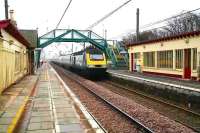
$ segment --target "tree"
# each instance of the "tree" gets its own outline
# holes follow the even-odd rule
[[[197,31],[200,30],[200,16],[196,14],[192,13],[186,13],[186,14],[176,17],[171,20],[170,20],[167,22],[168,24],[169,25],[164,28],[165,29],[167,33],[168,31],[170,34],[171,35],[175,35],[187,32]]]
[[[170,36],[176,35],[188,32],[196,31],[200,31],[200,15],[194,13],[188,12],[182,15],[178,15],[177,17],[174,17],[166,22],[167,26],[163,26],[165,27],[150,30],[141,32],[139,35],[139,42],[151,40],[165,37]],[[136,34],[129,34],[128,36],[124,37],[123,38],[123,43],[127,45],[137,43],[136,40]]]

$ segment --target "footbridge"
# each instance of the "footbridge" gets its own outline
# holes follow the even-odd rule
[[[108,42],[112,40],[107,41],[109,40],[107,40],[90,30],[84,30],[66,29],[55,29],[39,37],[38,42],[38,48],[44,48],[51,44],[55,42],[73,42],[82,43],[86,42],[91,44],[103,51],[106,55],[109,60],[111,60],[113,65],[116,65],[118,61],[117,59],[116,50],[113,49],[113,46],[109,45],[109,43]],[[36,59],[39,63],[41,50],[37,50],[36,53]],[[118,54],[120,54],[120,52],[118,49]],[[116,41],[112,41],[114,40],[111,41],[116,43]],[[126,59],[125,64],[127,61]]]

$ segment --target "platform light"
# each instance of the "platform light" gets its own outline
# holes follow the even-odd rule
[[[187,38],[186,40],[185,38],[185,43],[188,44],[189,42],[189,38]]]
[[[43,49],[41,48],[36,48],[33,50],[37,51],[41,51]]]
[[[125,51],[121,51],[120,54],[128,54],[128,52],[124,50]]]
[[[9,45],[13,45],[14,43],[14,41],[13,40],[9,40]]]

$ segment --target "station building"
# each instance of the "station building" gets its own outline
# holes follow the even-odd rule
[[[21,78],[25,75],[29,73],[30,69],[29,70],[30,67],[28,55],[29,49],[28,49],[30,44],[29,43],[22,35],[17,28],[12,22],[11,20],[1,20],[0,23],[0,95],[3,90],[11,85]]]
[[[158,39],[147,41],[137,43],[128,45],[129,51],[129,62],[130,60],[129,66],[129,70],[132,71],[138,71],[143,73],[147,73],[175,77],[179,78],[199,80],[200,52],[200,31],[195,31],[197,32],[184,33],[184,34]]]

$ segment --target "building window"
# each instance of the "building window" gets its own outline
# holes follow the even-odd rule
[[[140,52],[136,52],[138,53],[134,53],[134,59],[140,59]]]
[[[144,66],[147,67],[155,67],[155,52],[144,52]]]
[[[157,54],[157,58],[158,68],[173,68],[173,51],[171,50],[167,50],[169,51],[158,51]]]
[[[181,49],[174,51],[176,52],[175,56],[176,54],[175,58],[176,66],[175,65],[176,69],[182,69],[183,67],[183,50],[179,50]]]
[[[196,70],[197,68],[197,48],[193,48],[192,51],[193,51],[192,54],[193,52],[192,58],[193,56],[193,70]]]
[[[20,52],[16,51],[15,52],[15,72],[19,72],[20,70],[20,63],[21,65],[20,58]]]

